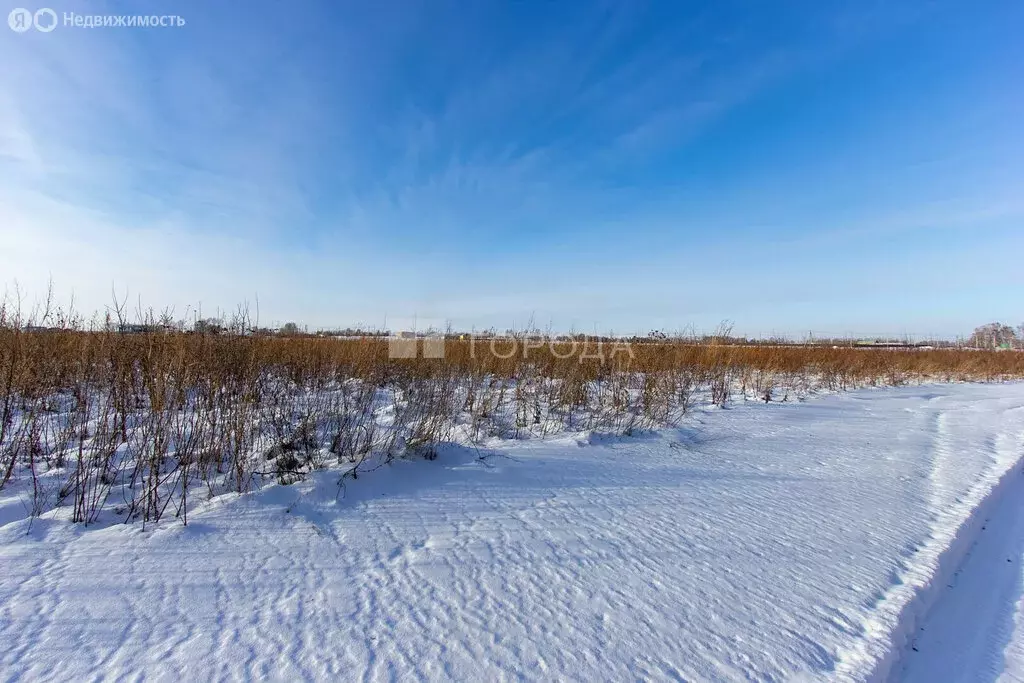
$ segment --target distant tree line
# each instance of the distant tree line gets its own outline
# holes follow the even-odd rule
[[[992,322],[975,329],[968,341],[968,346],[975,348],[991,350],[996,349],[1024,349],[1024,322],[1016,328],[998,322]]]

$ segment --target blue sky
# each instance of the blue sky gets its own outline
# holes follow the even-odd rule
[[[523,325],[619,333],[712,328],[727,318],[744,334],[958,334],[995,319],[1018,324],[1024,317],[1024,113],[1023,3],[741,2],[248,2],[154,0],[113,3],[49,0],[58,13],[177,14],[186,20],[184,28],[58,28],[50,34],[1,32],[0,36],[0,281],[37,297],[51,276],[58,295],[89,311],[109,303],[112,289],[154,308],[173,306],[178,317],[259,301],[261,323],[297,320],[314,327],[403,320],[448,321],[457,328]],[[3,0],[4,14],[29,0]]]

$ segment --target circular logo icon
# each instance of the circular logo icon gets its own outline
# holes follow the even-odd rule
[[[46,33],[53,31],[57,25],[57,16],[55,10],[48,8],[41,8],[34,13],[34,21],[35,27],[38,31]]]
[[[22,8],[15,8],[9,13],[8,22],[10,27],[13,31],[21,33],[26,31],[33,26],[33,15],[29,10]]]

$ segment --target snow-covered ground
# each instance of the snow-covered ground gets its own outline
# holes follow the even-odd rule
[[[398,461],[337,487],[337,471],[245,496],[220,496],[191,512],[187,528],[171,520],[145,532],[136,524],[87,530],[55,519],[17,520],[0,527],[0,666],[4,680],[130,680],[781,680],[786,679],[907,680],[1021,679],[1024,662],[1024,515],[1018,502],[1024,491],[1024,384],[952,385],[861,391],[800,403],[744,405],[696,412],[683,427],[631,438],[565,437],[543,441],[493,443],[481,450],[451,446],[435,461]]]

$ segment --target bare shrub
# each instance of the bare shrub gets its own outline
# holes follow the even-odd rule
[[[527,336],[488,340],[447,339],[444,359],[390,359],[384,337],[325,338],[293,332],[285,336],[257,334],[244,306],[228,321],[194,326],[170,325],[171,312],[138,311],[130,322],[123,301],[116,300],[104,316],[89,323],[47,301],[26,312],[19,292],[0,300],[0,488],[22,485],[32,498],[32,515],[66,505],[74,521],[91,524],[114,510],[125,519],[155,524],[169,513],[187,523],[189,507],[196,494],[243,493],[272,480],[287,485],[331,464],[350,464],[353,477],[370,455],[435,457],[442,443],[454,438],[541,437],[559,430],[598,430],[624,434],[675,423],[700,399],[724,407],[735,395],[770,402],[800,398],[812,392],[923,381],[999,380],[1024,376],[1024,353],[958,349],[869,349],[840,346],[737,345],[729,340],[727,328],[707,339],[659,336],[635,341],[626,353],[601,352],[599,339],[581,336],[545,341]]]

